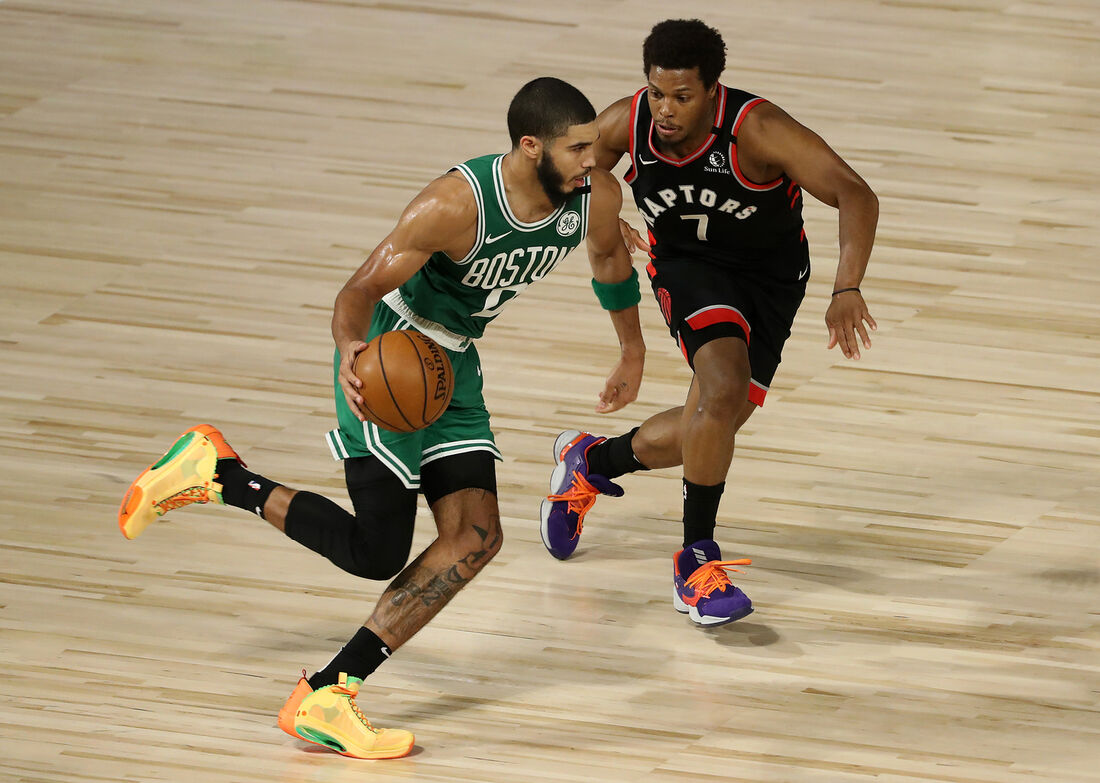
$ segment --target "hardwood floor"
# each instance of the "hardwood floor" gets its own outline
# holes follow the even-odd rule
[[[0,4],[0,655],[0,778],[19,783],[118,781],[559,781],[1096,782],[1100,730],[1100,437],[1099,77],[1100,9],[1094,2],[1012,0],[725,3],[297,0],[3,0]],[[651,24],[667,16],[701,16],[725,34],[730,60],[724,82],[767,96],[824,137],[878,192],[883,213],[864,292],[880,328],[858,364],[825,349],[824,313],[836,264],[836,212],[808,198],[805,217],[816,266],[768,403],[741,433],[717,530],[726,555],[754,559],[739,582],[758,607],[749,619],[703,632],[671,609],[670,556],[679,544],[679,472],[625,477],[626,497],[597,504],[575,559],[558,563],[543,550],[536,521],[557,432],[575,427],[616,434],[682,399],[690,376],[650,300],[642,303],[649,352],[642,398],[623,412],[602,418],[592,408],[615,354],[612,329],[591,295],[583,250],[516,302],[480,342],[494,427],[507,460],[497,468],[506,545],[496,561],[430,625],[366,682],[360,702],[376,723],[413,729],[418,745],[406,760],[359,763],[290,739],[273,723],[301,668],[319,669],[364,620],[383,585],[356,580],[236,509],[184,508],[132,543],[119,536],[114,516],[125,486],[186,427],[211,420],[265,476],[348,501],[321,436],[332,426],[330,311],[334,294],[422,185],[456,161],[508,147],[503,118],[510,96],[527,79],[550,73],[577,83],[599,108],[641,86],[641,43]],[[431,540],[431,517],[422,511],[414,550]],[[628,196],[623,216],[641,225]]]

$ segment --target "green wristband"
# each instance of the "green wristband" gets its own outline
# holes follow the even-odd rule
[[[623,310],[636,305],[640,302],[641,296],[637,270],[632,268],[631,275],[625,280],[614,283],[602,283],[593,278],[591,282],[594,291],[603,309],[611,311]]]

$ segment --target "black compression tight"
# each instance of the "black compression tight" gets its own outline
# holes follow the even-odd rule
[[[395,474],[374,457],[354,457],[344,461],[348,492],[355,511],[354,516],[331,500],[314,493],[299,491],[290,502],[285,521],[285,532],[291,538],[324,557],[348,573],[371,580],[387,580],[399,573],[408,561],[414,530],[418,491],[406,488]],[[496,492],[495,467],[492,455],[487,452],[477,451],[444,458],[422,466],[422,487],[429,504],[452,492],[467,488],[478,488]]]

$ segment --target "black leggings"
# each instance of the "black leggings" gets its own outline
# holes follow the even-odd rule
[[[406,488],[398,477],[375,457],[353,457],[344,461],[346,484],[356,514],[350,514],[333,501],[314,493],[299,491],[293,498],[286,513],[285,532],[291,538],[324,557],[347,572],[366,579],[387,580],[399,573],[408,561],[414,529],[418,491]],[[442,458],[423,465],[421,469],[421,490],[430,506],[447,494],[466,488],[484,489],[496,494],[495,461],[488,451],[475,451]]]

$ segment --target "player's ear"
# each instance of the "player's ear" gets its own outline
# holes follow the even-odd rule
[[[542,153],[544,145],[540,139],[534,136],[526,135],[520,138],[519,147],[520,152],[526,157],[533,161],[537,161]]]

